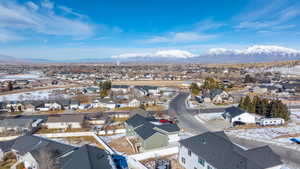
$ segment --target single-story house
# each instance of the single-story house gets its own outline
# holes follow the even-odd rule
[[[179,141],[180,145],[178,158],[179,162],[183,168],[188,169],[253,169],[281,169],[283,163],[278,155],[273,152],[269,146],[265,146],[247,150],[236,144],[231,142],[231,141],[223,131],[221,132],[208,132]]]
[[[71,100],[70,105],[70,109],[77,110],[75,109],[79,109],[80,103],[79,101],[75,100]]]
[[[46,127],[50,129],[59,129],[76,128],[82,128],[82,124],[84,123],[84,115],[62,115],[58,116],[49,116],[47,122],[45,124]]]
[[[76,147],[41,137],[30,135],[25,135],[4,143],[0,142],[0,152],[13,152],[17,158],[17,162],[24,164],[25,168],[29,169],[37,169],[44,168],[46,162],[48,163],[46,168],[53,168],[50,166],[61,169],[92,169],[96,168],[115,169],[117,164],[114,160],[112,155],[105,151],[96,147],[88,145],[84,145],[80,147]]]
[[[117,107],[117,105],[113,100],[109,99],[101,99],[97,100],[94,100],[92,103],[92,107],[95,108],[101,107],[102,108],[113,109]]]
[[[0,132],[10,131],[11,130],[19,132],[23,132],[30,131],[32,128],[32,123],[35,121],[32,119],[3,119],[5,120],[0,120]]]
[[[237,107],[231,106],[233,107],[226,108],[225,111],[222,116],[226,120],[233,126],[237,123],[239,123],[239,122],[247,124],[256,123],[256,119],[255,116]]]

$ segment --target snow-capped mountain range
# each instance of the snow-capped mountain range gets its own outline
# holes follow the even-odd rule
[[[79,62],[89,63],[94,62],[113,62],[117,61],[128,62],[190,62],[213,63],[221,63],[262,62],[277,61],[296,60],[300,60],[300,51],[294,49],[278,46],[259,45],[255,45],[244,49],[237,49],[215,48],[210,49],[206,51],[201,54],[192,53],[188,51],[175,49],[176,50],[160,50],[152,52],[136,53],[122,53],[118,55],[98,58],[84,58],[68,60],[52,60],[44,59],[22,58],[17,58],[8,56],[0,55],[0,60],[4,63],[9,63],[32,62],[36,63],[41,62],[45,63],[48,62],[70,62],[74,63]]]
[[[237,49],[233,49],[217,48],[210,49],[206,54],[206,55],[219,56],[230,55],[237,56],[264,56],[277,57],[275,56],[282,57],[295,57],[300,56],[300,51],[299,51],[289,48],[278,46],[271,46],[259,45],[255,45],[241,50]]]

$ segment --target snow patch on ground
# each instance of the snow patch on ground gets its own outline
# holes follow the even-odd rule
[[[58,89],[50,89],[35,91],[31,92],[27,92],[12,94],[4,95],[0,96],[0,101],[17,101],[34,100],[49,100],[58,98],[62,99],[63,98],[67,98],[70,96],[63,94],[54,94],[55,90],[65,90],[62,88]]]

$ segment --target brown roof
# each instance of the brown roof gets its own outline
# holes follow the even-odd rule
[[[84,115],[61,115],[59,116],[52,116],[48,117],[47,123],[48,121],[48,123],[51,122],[76,122],[83,123],[84,119]]]

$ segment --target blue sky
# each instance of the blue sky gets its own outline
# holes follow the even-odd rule
[[[115,56],[126,53],[144,53],[165,50],[182,50],[190,52],[196,55],[204,52],[211,48],[224,48],[239,49],[254,45],[278,45],[300,50],[300,4],[299,0],[181,0],[83,0],[0,0],[0,54],[26,58],[68,59],[87,58],[101,58]]]

